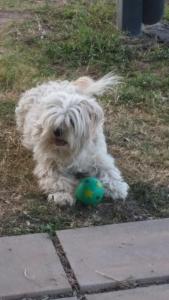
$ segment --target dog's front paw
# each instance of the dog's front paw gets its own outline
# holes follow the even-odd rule
[[[71,206],[73,205],[75,201],[74,199],[69,193],[65,192],[58,192],[54,193],[48,195],[48,200],[49,202],[53,201],[54,202],[59,206],[64,206],[68,205]]]
[[[106,196],[109,197],[113,198],[114,200],[118,199],[125,200],[127,198],[129,187],[127,183],[122,181],[118,181],[114,187],[114,185],[107,189],[106,192]]]

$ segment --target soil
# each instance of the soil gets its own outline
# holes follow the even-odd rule
[[[17,20],[18,21],[23,20],[27,18],[30,18],[30,14],[27,12],[22,12],[14,11],[8,12],[10,11],[5,11],[1,10],[0,13],[0,27],[1,27],[10,22],[13,21]]]

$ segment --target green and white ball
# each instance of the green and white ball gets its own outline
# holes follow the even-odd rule
[[[102,202],[104,194],[104,189],[102,184],[101,181],[94,177],[88,177],[86,178],[81,180],[79,184],[76,189],[75,193],[75,197],[77,201],[77,202],[81,202],[82,204],[87,205],[95,206]]]

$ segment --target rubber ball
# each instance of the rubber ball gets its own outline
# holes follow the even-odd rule
[[[80,202],[85,205],[97,206],[98,204],[102,202],[104,194],[104,189],[102,184],[101,181],[94,177],[88,177],[83,179],[82,179],[76,189],[75,193],[75,197],[78,203],[79,202]]]

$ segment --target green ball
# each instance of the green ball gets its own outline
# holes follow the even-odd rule
[[[86,178],[81,180],[79,185],[77,187],[75,193],[75,197],[78,202],[80,202],[85,205],[90,205],[95,206],[102,202],[104,194],[104,189],[102,184],[97,178],[93,177],[88,177]]]

